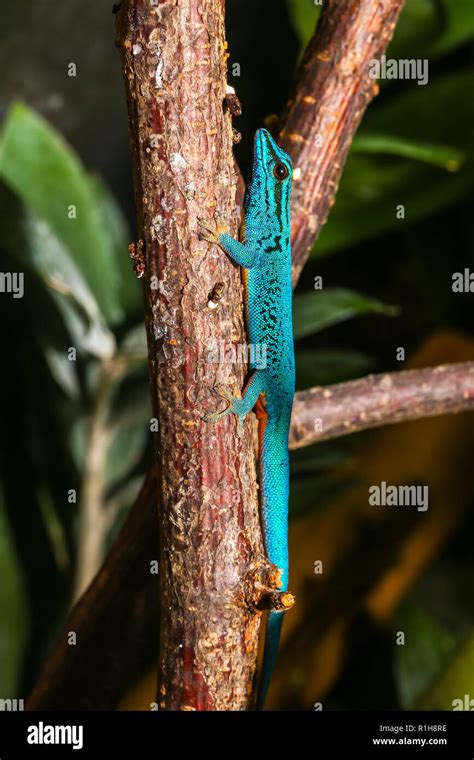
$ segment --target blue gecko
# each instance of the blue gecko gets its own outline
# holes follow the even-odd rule
[[[216,421],[231,413],[237,415],[240,422],[255,406],[259,422],[259,473],[262,527],[267,558],[280,570],[280,592],[288,591],[288,524],[289,468],[288,438],[295,383],[295,370],[293,336],[290,225],[290,200],[292,181],[292,165],[290,157],[280,148],[266,130],[260,129],[255,135],[252,179],[246,190],[240,242],[231,237],[219,218],[217,224],[200,220],[201,237],[220,246],[242,268],[245,293],[245,307],[249,342],[255,347],[259,345],[266,350],[266,366],[262,367],[254,362],[250,364],[251,374],[241,399],[233,397],[224,388],[219,391],[229,404],[224,411],[206,416],[208,420]],[[271,611],[268,616],[265,638],[264,657],[257,706],[262,708],[270,682],[280,638],[283,612]],[[289,607],[293,598],[287,594]]]

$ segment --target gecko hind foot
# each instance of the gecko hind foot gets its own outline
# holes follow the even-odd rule
[[[238,428],[239,434],[243,429],[243,421],[247,412],[244,409],[243,399],[238,398],[234,396],[226,389],[219,386],[218,391],[220,396],[228,402],[228,406],[223,411],[205,414],[203,418],[205,422],[216,422],[222,419],[226,416],[230,414],[236,415],[238,422]]]

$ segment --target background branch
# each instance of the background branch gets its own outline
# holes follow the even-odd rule
[[[280,143],[291,155],[295,169],[292,197],[292,241],[294,278],[296,282],[334,202],[339,181],[351,142],[368,104],[378,92],[378,84],[369,77],[369,64],[371,60],[380,58],[392,37],[404,0],[381,0],[375,3],[370,0],[328,0],[322,12],[317,29],[306,50],[298,71],[294,93],[289,101],[281,122]]]
[[[321,441],[393,423],[474,409],[474,363],[466,362],[400,372],[372,375],[364,378],[327,387],[313,388],[296,394],[290,434],[290,448],[296,449]]]
[[[106,511],[104,500],[104,482],[108,441],[108,431],[107,422],[110,411],[110,403],[116,382],[127,368],[120,360],[111,359],[101,362],[97,394],[90,418],[83,475],[80,492],[80,529],[74,595],[74,600],[79,599],[93,578],[101,564],[106,534],[110,526],[110,517]]]

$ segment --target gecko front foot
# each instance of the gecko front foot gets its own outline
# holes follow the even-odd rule
[[[219,386],[217,389],[220,396],[228,402],[228,406],[221,412],[211,413],[206,414],[203,418],[205,422],[216,422],[222,419],[229,414],[234,414],[237,416],[238,424],[238,432],[241,433],[243,429],[243,422],[246,412],[242,407],[244,401],[232,395],[225,387]]]
[[[222,234],[228,233],[228,228],[223,216],[219,214],[215,214],[216,221],[202,219],[198,218],[199,230],[199,238],[205,240],[208,242],[218,244],[219,242],[219,236]]]

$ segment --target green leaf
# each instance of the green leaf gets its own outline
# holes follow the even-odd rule
[[[455,645],[454,637],[414,607],[406,605],[396,616],[396,622],[397,630],[402,631],[405,636],[404,645],[397,645],[395,649],[394,671],[399,693],[402,709],[413,709],[420,698],[424,694],[448,660],[454,649]]]
[[[68,548],[64,527],[61,521],[61,517],[58,513],[55,507],[53,496],[46,487],[41,487],[39,494],[39,508],[47,536],[50,542],[52,552],[58,568],[61,572],[65,573],[71,570],[71,559]]]
[[[44,350],[44,354],[52,376],[56,381],[59,386],[71,400],[78,401],[80,397],[80,387],[76,367],[76,362],[70,361],[65,351],[60,351],[52,346],[46,346]]]
[[[297,391],[316,386],[342,382],[365,375],[373,366],[373,360],[368,356],[360,352],[348,350],[339,351],[339,350],[300,350],[296,352],[296,373]]]
[[[114,384],[111,395],[116,397],[109,403],[108,418],[104,432],[105,447],[103,452],[104,470],[104,487],[102,496],[105,501],[119,481],[124,481],[143,455],[148,437],[151,414],[151,407],[146,385],[134,387],[127,398],[120,394],[120,378]],[[72,455],[78,471],[83,471],[89,443],[90,427],[90,418],[84,416],[77,419],[72,428],[70,442]]]
[[[106,498],[106,510],[109,512],[119,516],[119,522],[121,522],[120,516],[124,515],[134,503],[146,476],[144,471],[139,474],[127,477],[119,487],[113,489],[112,494]],[[111,529],[115,534],[115,525]],[[109,543],[110,536],[107,540]]]
[[[295,296],[294,301],[293,319],[295,340],[320,331],[328,327],[357,316],[373,313],[382,314],[389,316],[397,315],[397,308],[389,306],[377,300],[350,290],[327,288],[321,291],[311,291]]]
[[[457,650],[455,656],[447,663],[442,672],[432,686],[417,704],[417,708],[423,710],[432,710],[473,709],[468,706],[464,706],[466,694],[470,700],[474,697],[474,633],[471,633]]]
[[[69,444],[70,446],[72,458],[75,466],[80,473],[84,472],[87,452],[89,444],[90,420],[88,416],[81,416],[74,421],[71,427]]]
[[[120,488],[114,489],[112,496],[106,500],[105,508],[109,515],[114,515],[111,525],[106,537],[104,549],[106,554],[113,545],[129,513],[130,509],[133,505],[143,484],[145,472],[133,477],[129,476]]]
[[[4,509],[3,500],[0,494],[0,575],[1,579],[0,588],[0,654],[1,698],[21,698],[25,695],[18,694],[17,687],[20,674],[21,658],[26,632],[26,607],[20,569],[17,561],[14,547],[12,543]]]
[[[429,55],[433,56],[445,53],[451,49],[461,44],[471,40],[474,33],[474,3],[470,0],[442,0],[442,11],[445,21],[442,32],[435,41],[429,51]]]
[[[394,37],[387,51],[387,57],[394,58],[427,58],[431,59],[444,54],[468,41],[474,33],[474,6],[471,0],[406,0],[396,27]]]
[[[461,70],[433,80],[428,87],[414,85],[404,90],[397,96],[388,99],[377,108],[369,110],[364,120],[364,130],[381,134],[397,135],[401,139],[434,143],[447,144],[466,153],[472,153],[474,148],[474,134],[472,130],[460,128],[463,123],[470,124],[474,114],[474,104],[470,98],[466,98],[466,93],[471,92],[474,85],[474,72]]]
[[[46,223],[30,215],[23,223],[29,250],[30,262],[41,279],[48,288],[62,315],[65,323],[76,347],[101,358],[110,358],[115,352],[115,338],[105,323],[97,302],[73,259],[69,255],[68,250],[56,237]]]
[[[455,150],[469,157],[457,171],[447,171],[405,158],[373,156],[351,153],[345,167],[335,206],[315,246],[315,255],[323,255],[346,246],[350,246],[429,215],[463,197],[474,185],[474,131],[460,128],[460,124],[474,122],[474,98],[466,98],[466,93],[474,90],[474,74],[461,72],[432,82],[428,88],[415,86],[368,112],[364,120],[364,130],[359,137],[366,133],[395,136],[397,140],[434,145],[448,144]],[[405,209],[405,221],[397,219],[397,210],[401,204]]]
[[[355,137],[351,147],[352,153],[386,154],[404,157],[443,168],[449,171],[458,171],[466,157],[465,152],[448,146],[416,142],[386,135],[381,135],[364,132]]]
[[[118,352],[120,356],[125,357],[129,362],[144,363],[147,361],[147,343],[145,326],[142,322],[133,327],[127,332],[119,346]]]
[[[103,358],[109,358],[115,352],[115,337],[107,326],[95,298],[67,249],[54,234],[48,224],[35,215],[0,181],[0,223],[4,249],[25,273],[30,307],[40,313],[42,318],[34,320],[33,328],[44,351],[54,377],[59,381],[58,364],[49,352],[59,351],[64,354],[71,345],[82,351]]]
[[[444,30],[444,22],[440,12],[438,0],[406,0],[395,29],[394,37],[387,50],[387,58],[422,57],[429,48]]]
[[[105,482],[107,489],[113,487],[116,482],[124,479],[138,463],[143,455],[148,437],[151,413],[150,401],[146,393],[128,401],[127,405],[122,407],[120,415],[114,417],[114,422],[110,429],[107,452]]]
[[[319,5],[312,0],[288,0],[288,8],[291,20],[300,40],[302,49],[307,45],[314,32],[316,24],[322,9],[321,5]]]
[[[76,156],[59,135],[50,125],[24,104],[16,103],[11,108],[7,115],[0,141],[0,176],[40,218],[46,222],[57,237],[69,250],[78,268],[83,274],[107,321],[116,322],[122,318],[123,311],[119,298],[119,278],[111,238],[101,214],[101,209],[97,201],[97,186],[92,183]],[[70,218],[71,207],[75,207],[76,218]]]
[[[107,487],[113,487],[118,481],[126,478],[134,467],[139,463],[145,449],[149,427],[145,424],[140,424],[140,421],[129,420],[128,424],[124,424],[114,428],[113,435],[107,453],[106,480]],[[148,422],[150,417],[148,413]]]

